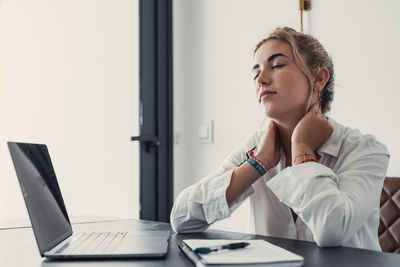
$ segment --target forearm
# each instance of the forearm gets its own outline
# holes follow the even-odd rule
[[[226,199],[229,206],[253,184],[260,176],[259,172],[252,166],[246,162],[239,167],[238,167],[233,171],[230,183],[226,191]]]
[[[341,245],[354,235],[354,234],[367,220],[379,205],[379,198],[383,179],[386,168],[386,159],[381,157],[375,157],[368,160],[361,160],[365,163],[354,161],[350,170],[341,172],[338,176],[333,170],[323,165],[312,162],[297,165],[297,166],[285,169],[268,182],[267,185],[284,204],[293,209],[309,228],[313,235],[314,239],[319,246],[336,246]]]
[[[243,184],[243,181],[238,180],[242,175],[242,171],[252,174],[248,177],[255,181],[257,179],[250,176],[259,176],[256,170],[246,162],[241,167],[237,167],[239,163],[243,162],[246,158],[246,152],[249,148],[256,146],[256,136],[252,136],[244,147],[231,154],[216,171],[205,177],[179,194],[174,204],[171,214],[171,223],[174,229],[178,232],[195,232],[202,231],[216,221],[229,217],[232,212],[249,196],[254,192],[251,186],[252,181]],[[230,201],[227,203],[227,189]],[[241,175],[237,176],[238,172]]]
[[[231,181],[234,168],[231,169],[222,173],[219,172],[204,178],[195,184],[187,188],[181,192],[175,201],[171,214],[171,224],[174,230],[179,233],[198,232],[202,231],[208,228],[208,226],[216,221],[229,217],[232,211],[239,206],[241,202],[253,192],[250,186],[229,206],[226,200],[226,191]]]

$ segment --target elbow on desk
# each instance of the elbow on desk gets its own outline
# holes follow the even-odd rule
[[[319,230],[313,232],[314,241],[316,242],[319,247],[335,247],[342,246],[344,242],[345,234],[344,228],[341,224],[337,223],[337,220],[330,220],[330,221],[326,223],[319,227],[318,226]]]
[[[176,219],[171,217],[171,220],[170,220],[172,228],[175,232],[179,234],[190,233],[197,233],[205,231],[209,226],[208,224],[204,224],[204,222],[189,221],[185,221],[179,220],[179,218]]]
[[[309,225],[312,230],[314,240],[319,247],[335,247],[342,246],[354,235],[356,231],[359,227],[357,219],[354,210],[347,200],[342,198],[342,202],[339,201],[335,203],[329,211],[326,213],[330,214],[314,221]]]
[[[205,231],[209,226],[207,223],[203,221],[196,218],[190,218],[186,209],[181,210],[178,214],[175,209],[173,209],[170,216],[170,220],[171,226],[174,231],[179,234],[186,233],[197,233]]]
[[[326,234],[319,235],[315,235],[314,238],[315,241],[319,247],[324,247],[322,248],[329,247],[335,247],[342,246],[343,242],[342,237],[336,233],[324,233]]]
[[[200,206],[195,205],[199,205],[189,200],[189,197],[191,193],[191,187],[188,187],[180,193],[175,202],[170,215],[170,222],[173,230],[178,234],[183,233],[196,233],[205,231],[209,226],[204,218],[204,212]]]

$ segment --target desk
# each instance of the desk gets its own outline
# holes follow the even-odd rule
[[[387,267],[400,266],[400,255],[396,254],[378,252],[367,250],[341,247],[337,248],[319,248],[315,243],[301,241],[255,235],[237,233],[213,230],[208,230],[203,233],[180,235],[173,233],[169,224],[165,223],[129,219],[129,220],[102,221],[91,223],[83,223],[73,224],[73,228],[75,232],[84,231],[104,231],[105,229],[114,231],[157,230],[171,230],[168,254],[166,258],[158,259],[105,260],[97,261],[63,261],[59,262],[47,260],[40,257],[36,244],[33,233],[31,228],[20,228],[0,230],[0,266],[40,266],[44,267],[63,266],[167,266],[175,267],[184,266],[194,266],[176,246],[182,239],[193,238],[224,239],[263,239],[303,256],[305,260],[304,266],[308,267],[315,266],[317,267],[358,266],[362,267],[369,266]]]

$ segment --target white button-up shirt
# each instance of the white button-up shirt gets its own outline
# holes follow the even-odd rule
[[[246,152],[259,143],[259,136],[257,132],[249,139],[245,146],[230,155],[216,171],[180,193],[175,202],[170,217],[172,228],[179,233],[183,233],[204,231],[213,222],[226,218],[248,197],[250,197],[252,231],[257,234],[316,242],[320,246],[347,246],[377,250],[381,250],[378,239],[380,196],[390,156],[385,146],[372,135],[363,135],[359,131],[344,126],[329,118],[334,130],[327,142],[317,151],[320,156],[319,163],[309,162],[286,168],[283,150],[279,164],[257,180],[235,201],[229,207],[226,200],[226,190],[230,183],[233,170],[246,158]],[[293,220],[290,208],[298,215],[297,220]]]

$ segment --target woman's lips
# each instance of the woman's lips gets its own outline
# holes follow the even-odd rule
[[[270,96],[271,96],[277,93],[276,91],[265,90],[260,93],[259,101],[260,103],[262,99],[267,97]]]

